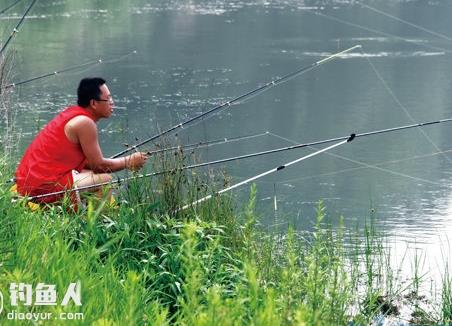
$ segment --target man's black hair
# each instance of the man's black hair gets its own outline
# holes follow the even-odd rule
[[[97,77],[93,78],[85,78],[80,81],[77,91],[78,100],[77,101],[78,105],[84,108],[89,107],[90,100],[94,99],[96,100],[100,98],[101,92],[100,87],[106,83],[104,79]]]

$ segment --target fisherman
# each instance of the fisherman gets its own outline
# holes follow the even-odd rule
[[[111,159],[104,157],[100,148],[98,140],[98,132],[96,122],[103,118],[108,118],[112,115],[114,102],[104,79],[100,78],[86,78],[81,80],[77,90],[78,100],[78,105],[70,106],[53,118],[40,132],[28,147],[16,171],[16,183],[19,194],[26,196],[34,196],[56,192],[69,189],[94,185],[112,180],[111,172],[127,169],[134,171],[141,169],[146,164],[147,156],[142,152],[137,152],[127,156]],[[40,203],[51,203],[61,200],[65,194],[46,196],[33,200]],[[95,187],[88,190],[95,191],[100,189]]]

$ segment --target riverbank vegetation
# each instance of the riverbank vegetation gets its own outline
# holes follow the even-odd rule
[[[314,232],[302,235],[289,227],[286,234],[271,234],[261,229],[255,211],[256,187],[251,188],[249,202],[243,207],[235,207],[230,197],[216,197],[200,207],[176,213],[184,200],[197,198],[212,191],[198,174],[176,170],[183,158],[178,155],[172,162],[166,158],[154,169],[171,168],[174,172],[152,179],[139,179],[121,187],[117,194],[117,205],[109,205],[106,200],[89,199],[86,207],[75,213],[65,206],[53,206],[33,213],[23,202],[13,200],[7,182],[9,165],[3,161],[0,192],[0,245],[1,249],[0,288],[4,296],[4,312],[0,316],[1,324],[16,324],[18,320],[10,320],[5,312],[27,313],[48,312],[57,317],[62,312],[84,317],[71,323],[83,325],[297,325],[366,325],[385,315],[396,317],[399,313],[396,300],[407,293],[413,297],[412,323],[449,324],[452,320],[450,276],[446,274],[440,300],[427,311],[418,305],[420,276],[414,275],[408,283],[400,283],[397,271],[389,265],[384,239],[369,225],[363,234],[348,232],[341,226],[333,228],[326,223],[326,208],[318,203]],[[23,305],[11,306],[7,290],[13,282],[32,284],[34,289],[38,283],[54,284],[58,290],[58,303],[54,306]],[[81,306],[59,304],[66,289],[72,282],[79,282],[81,289]],[[209,180],[213,185],[225,180]]]

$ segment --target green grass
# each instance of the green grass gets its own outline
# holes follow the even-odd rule
[[[139,180],[129,183],[118,196],[120,206],[112,209],[102,200],[91,200],[85,210],[75,213],[64,207],[54,206],[40,212],[31,212],[20,202],[12,205],[7,184],[0,187],[0,241],[1,263],[0,291],[5,295],[5,310],[0,316],[0,325],[17,325],[17,321],[8,320],[5,312],[50,312],[54,315],[64,312],[83,312],[84,320],[70,321],[74,325],[326,325],[369,324],[402,290],[389,265],[383,239],[372,226],[366,227],[365,234],[347,233],[341,223],[335,228],[325,224],[326,210],[322,203],[318,205],[314,230],[310,236],[302,237],[290,227],[283,235],[271,234],[260,229],[255,213],[256,187],[252,187],[248,204],[242,209],[235,208],[230,197],[217,197],[195,209],[174,213],[178,206],[212,192],[203,176],[177,170],[182,159],[177,154],[175,159],[166,157],[156,161],[154,169],[174,169],[173,173],[149,180]],[[9,284],[15,282],[56,284],[59,303],[69,283],[78,281],[82,286],[82,306],[11,306],[8,297]],[[436,322],[450,323],[451,277],[447,275],[443,282],[442,307]],[[419,278],[417,273],[411,286],[418,289]],[[67,321],[53,320],[53,324],[67,325]],[[225,180],[208,180],[212,185]]]

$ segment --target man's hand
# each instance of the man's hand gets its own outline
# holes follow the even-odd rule
[[[147,159],[147,157],[146,153],[142,152],[136,152],[126,157],[126,168],[133,171],[137,171],[143,167],[146,163]]]

